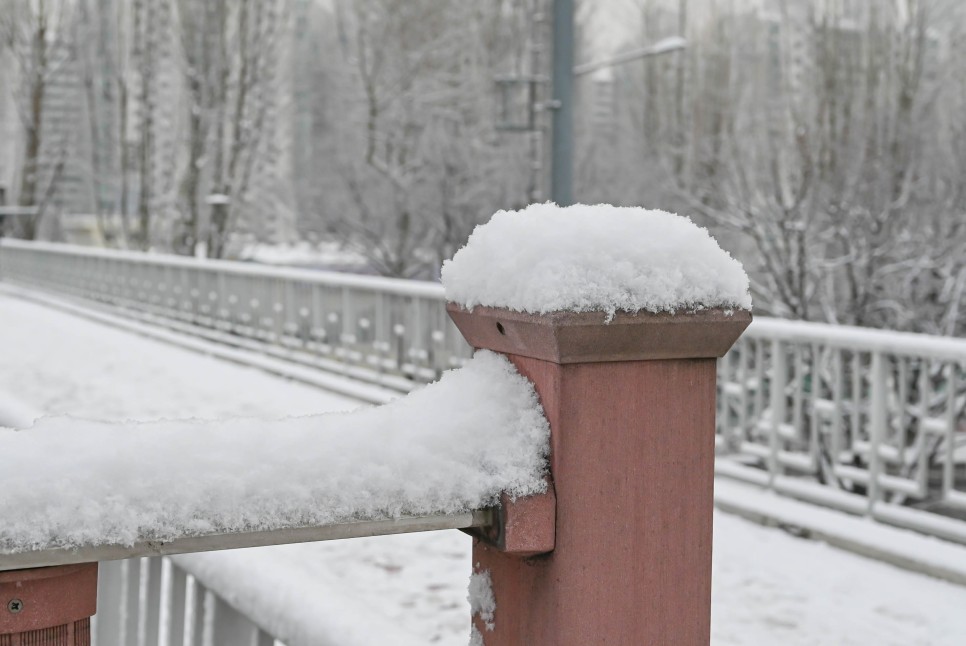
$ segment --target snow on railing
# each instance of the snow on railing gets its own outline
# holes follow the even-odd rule
[[[531,385],[500,355],[480,351],[464,368],[446,373],[440,381],[386,405],[349,412],[271,421],[254,419],[109,423],[62,417],[37,420],[29,431],[0,430],[0,519],[0,570],[348,537],[383,533],[480,526],[486,515],[479,511],[498,503],[500,495],[523,496],[544,492],[549,430]]]
[[[966,340],[758,317],[735,348],[719,363],[718,472],[808,500],[965,542],[962,524],[941,513],[966,506]],[[244,345],[272,355],[350,375],[402,391],[468,359],[471,350],[446,316],[443,286],[436,284],[273,267],[2,239],[0,243],[0,279],[123,309],[124,316],[141,318],[232,345]],[[497,289],[531,260],[493,260],[494,246],[466,274],[486,274]],[[785,374],[785,391],[770,388],[772,374]],[[501,275],[488,270],[508,265]],[[918,504],[929,510],[916,514]]]
[[[101,566],[100,612],[91,627],[69,614],[60,621],[78,633],[92,631],[98,644],[272,644],[281,636],[289,646],[308,646],[334,627],[304,625],[305,615],[268,603],[242,603],[259,593],[225,588],[221,560],[158,558],[165,555],[432,530],[485,528],[495,524],[492,507],[504,496],[521,497],[545,491],[549,430],[531,385],[500,355],[480,351],[464,368],[448,372],[440,381],[382,407],[284,420],[168,421],[148,423],[104,423],[61,417],[36,420],[27,431],[0,430],[0,518],[0,592],[17,595],[11,602],[32,608],[46,604],[43,593],[9,576],[27,576],[66,564],[63,587],[97,580],[70,581],[85,572],[71,565],[126,559]],[[368,624],[356,644],[369,643],[380,626]],[[53,602],[52,617],[78,611],[75,605],[64,610]],[[29,620],[14,631],[34,635]],[[0,620],[0,637],[9,632]]]

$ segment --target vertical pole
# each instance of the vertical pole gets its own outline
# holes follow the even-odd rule
[[[553,62],[552,71],[553,109],[551,156],[551,200],[560,206],[568,206],[573,204],[573,132],[574,40],[574,0],[553,0]]]
[[[6,207],[6,189],[4,185],[0,185],[0,211],[2,211],[2,207]],[[0,238],[4,238],[5,224],[5,215],[2,213],[0,213]]]
[[[782,340],[774,339],[772,343],[772,376],[770,384],[770,404],[771,412],[769,442],[769,454],[768,465],[769,473],[768,484],[770,488],[774,489],[777,477],[781,475],[782,469],[779,459],[779,453],[783,445],[782,440],[781,428],[786,420],[786,389],[788,377],[786,347]]]
[[[867,491],[867,515],[874,516],[875,506],[882,495],[880,484],[880,476],[883,470],[880,448],[886,435],[887,417],[887,378],[885,361],[881,352],[873,352],[871,360],[871,390],[869,412],[869,484]]]
[[[450,304],[449,313],[472,346],[505,353],[521,373],[533,382],[551,427],[551,470],[556,519],[551,552],[535,556],[515,554],[481,535],[474,542],[473,563],[477,573],[489,573],[496,609],[492,617],[477,618],[475,625],[484,646],[552,645],[557,646],[671,644],[678,646],[707,646],[710,638],[711,567],[716,378],[716,364],[751,320],[748,312],[705,312],[675,316],[619,313],[608,323],[603,313],[564,313],[532,315],[482,307],[469,312]]]

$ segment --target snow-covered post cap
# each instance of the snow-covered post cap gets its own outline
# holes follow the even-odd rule
[[[655,359],[721,357],[752,320],[748,277],[739,263],[706,232],[687,218],[662,211],[604,205],[560,207],[550,203],[532,205],[520,211],[500,211],[473,232],[468,242],[441,270],[450,315],[472,346],[562,363]]]

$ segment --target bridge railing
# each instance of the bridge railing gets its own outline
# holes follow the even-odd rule
[[[767,487],[785,494],[966,543],[962,521],[966,504],[966,340],[758,317],[718,366],[717,473]],[[4,239],[0,243],[0,279],[122,310],[124,314],[224,343],[247,347],[405,391],[465,362],[472,351],[446,315],[443,291],[439,284],[138,253]]]
[[[718,473],[766,486],[785,494],[964,542],[966,535],[962,521],[945,522],[914,510],[933,510],[951,518],[962,517],[966,503],[966,340],[859,328],[758,318],[719,364],[717,438],[719,449]]]
[[[268,622],[254,613],[240,611],[225,599],[236,596],[229,590],[220,594],[170,557],[152,557],[100,563],[97,613],[92,619],[92,645],[97,646],[112,646],[116,644],[162,644],[166,646],[190,646],[206,644],[243,644],[247,646],[280,646],[284,643],[276,639]]]
[[[251,348],[323,368],[402,391],[437,379],[442,371],[462,365],[472,352],[445,313],[443,291],[439,284],[332,272],[266,267],[250,263],[195,259],[168,255],[94,249],[77,246],[3,239],[0,244],[0,279],[34,287],[123,310],[125,315],[165,324],[215,341]]]

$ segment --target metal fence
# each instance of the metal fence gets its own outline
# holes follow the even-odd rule
[[[0,278],[123,310],[125,315],[156,322],[220,342],[251,348],[338,372],[401,391],[437,379],[443,370],[460,366],[472,353],[443,309],[443,293],[439,284],[329,272],[266,267],[249,263],[203,260],[166,255],[111,251],[47,243],[33,243],[4,239],[0,244]]]
[[[966,388],[966,340],[820,324],[757,318],[729,354],[719,362],[717,474],[740,479],[789,495],[966,543]],[[465,361],[472,352],[445,313],[443,289],[438,284],[157,255],[8,240],[0,241],[0,278],[93,303],[212,340],[250,348],[405,391]]]
[[[718,395],[718,474],[761,485],[788,495],[966,542],[966,478],[966,340],[758,317],[719,365]],[[142,253],[114,251],[6,239],[0,242],[0,279],[76,298],[192,334],[337,372],[404,392],[464,362],[472,352],[446,314],[440,284]]]
[[[94,646],[145,646],[149,645],[178,646],[197,646],[227,644],[243,646],[283,646],[270,633],[256,623],[253,616],[239,611],[227,602],[224,597],[208,587],[169,557],[155,557],[100,563],[97,611],[93,621],[92,630]]]
[[[966,543],[966,363],[966,340],[758,318],[719,365],[716,473],[798,498]],[[217,342],[244,347],[404,391],[462,363],[472,352],[445,314],[443,289],[435,284],[134,253],[97,250],[53,244],[0,240],[0,280],[66,296]],[[94,636],[97,644],[192,646],[222,644],[281,645],[258,609],[241,606],[233,590],[209,588],[175,557],[154,557],[102,563]]]
[[[719,453],[727,458],[718,460],[716,472],[770,488],[784,494],[966,543],[966,458],[966,340],[838,326],[758,318],[719,364],[717,438]]]

